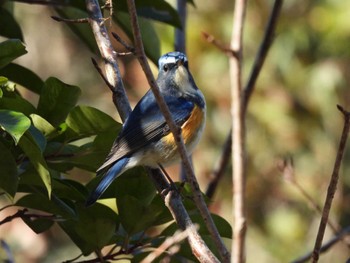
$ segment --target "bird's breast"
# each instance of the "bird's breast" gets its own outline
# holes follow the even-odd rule
[[[198,106],[196,104],[195,106],[186,122],[181,126],[181,131],[183,139],[188,151],[191,152],[196,144],[198,143],[200,137],[204,127],[205,119],[205,111]],[[172,133],[167,134],[163,139],[163,143],[167,145],[172,145],[176,149],[176,145],[174,137]]]

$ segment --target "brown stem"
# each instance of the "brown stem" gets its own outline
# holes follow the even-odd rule
[[[122,120],[125,120],[131,111],[131,108],[128,102],[121,76],[119,68],[113,47],[110,41],[107,30],[103,23],[104,19],[102,15],[98,0],[86,0],[86,5],[89,17],[89,21],[105,66],[106,80],[107,78],[108,82],[113,89],[113,101],[120,115]]]
[[[88,18],[72,19],[67,19],[55,16],[51,16],[51,18],[58,22],[74,23],[88,23],[89,21],[89,19]]]
[[[339,111],[343,114],[344,118],[344,124],[340,142],[333,170],[327,192],[327,194],[323,209],[322,215],[318,231],[312,255],[312,262],[314,263],[318,262],[320,251],[322,244],[322,242],[327,224],[330,211],[333,199],[337,188],[337,184],[339,176],[339,171],[343,157],[346,144],[350,127],[350,112],[345,111],[340,105],[337,105]]]
[[[278,18],[280,13],[283,2],[283,0],[275,0],[268,22],[266,26],[264,37],[260,45],[259,50],[256,56],[247,84],[244,89],[243,96],[243,110],[245,113],[250,98],[254,90],[255,84],[261,70],[264,62],[267,56],[268,51],[269,51],[273,41]]]
[[[235,4],[232,35],[231,42],[231,49],[238,56],[231,56],[229,59],[231,83],[231,112],[233,129],[232,130],[232,143],[233,189],[233,218],[234,224],[233,229],[232,258],[232,262],[237,263],[245,262],[245,247],[246,225],[245,191],[245,172],[244,159],[245,153],[244,140],[244,117],[242,113],[242,73],[243,49],[242,43],[243,35],[243,29],[246,7],[246,0],[236,0]]]
[[[350,227],[347,227],[341,231],[337,234],[331,239],[323,245],[322,246],[320,249],[320,253],[323,253],[327,251],[336,244],[350,234]],[[308,261],[312,257],[313,253],[314,252],[309,252],[303,256],[291,262],[294,263],[303,263]]]
[[[154,78],[150,68],[145,54],[138,22],[135,4],[133,0],[128,0],[127,3],[131,21],[135,45],[135,53],[144,72],[161,111],[174,137],[187,176],[187,180],[191,186],[193,193],[195,202],[214,241],[222,258],[223,262],[229,262],[230,255],[225,247],[212,219],[199,188],[199,186],[194,174],[181,134],[180,128],[176,125],[171,116],[171,114],[159,90],[159,88]],[[200,243],[196,242],[194,245]],[[185,227],[188,227],[187,223]],[[188,240],[191,240],[190,236]]]
[[[254,64],[252,69],[246,86],[243,91],[243,113],[245,114],[248,104],[250,98],[254,90],[255,84],[260,73],[264,62],[272,43],[274,34],[276,27],[278,18],[280,13],[283,0],[275,0],[274,5],[267,24],[265,31],[264,37],[260,45],[259,50],[255,58]],[[216,190],[216,186],[222,177],[224,171],[228,164],[230,159],[231,149],[227,149],[226,145],[227,142],[231,143],[232,135],[232,128],[227,135],[226,143],[221,155],[219,162],[222,167],[218,167],[212,172],[213,179],[210,185],[210,189],[212,196]],[[215,39],[215,37],[204,32],[202,33],[207,42],[211,43],[224,53],[232,57],[237,57],[237,54],[231,49]]]

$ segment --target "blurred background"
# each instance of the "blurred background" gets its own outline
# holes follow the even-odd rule
[[[315,204],[323,205],[339,142],[343,123],[342,115],[336,108],[337,103],[350,111],[350,23],[350,2],[337,0],[303,1],[289,0],[284,2],[274,41],[259,77],[249,105],[246,123],[248,231],[247,236],[247,262],[284,262],[289,262],[312,250],[321,215],[315,210],[296,185],[283,179],[277,165],[284,159],[293,160],[295,180],[312,198]],[[204,136],[193,155],[195,171],[203,191],[207,187],[231,126],[230,107],[230,77],[228,73],[228,59],[221,51],[204,40],[202,32],[214,35],[216,39],[224,44],[229,43],[231,37],[233,1],[223,0],[195,1],[196,7],[189,5],[187,28],[187,52],[191,71],[199,88],[203,91],[208,104],[207,123]],[[34,71],[43,79],[54,76],[66,83],[79,86],[83,92],[80,103],[97,108],[120,120],[112,102],[110,92],[92,65],[91,57],[99,58],[87,49],[65,24],[56,22],[49,17],[56,14],[48,7],[15,3],[15,16],[22,29],[28,53],[16,62]],[[79,251],[64,234],[53,227],[49,233],[36,235],[20,219],[0,227],[0,236],[5,238],[16,256],[16,262],[60,262],[78,255]],[[270,13],[273,1],[249,1],[244,32],[244,84],[247,79]],[[347,149],[341,168],[339,184],[329,219],[340,229],[350,226],[350,153]],[[127,56],[120,59],[120,66],[130,100],[133,106],[149,88],[142,71],[134,57]],[[232,223],[232,190],[231,167],[228,167],[211,204],[212,211],[222,216]],[[344,262],[350,257],[349,248],[345,242],[340,242],[320,257],[320,262]],[[155,23],[161,44],[162,54],[173,50],[174,28],[165,24]],[[79,172],[70,176],[86,181],[94,175]],[[178,167],[172,167],[169,171],[176,180],[178,174]],[[329,240],[334,234],[328,227],[324,241]],[[26,96],[35,104],[38,98],[28,92]],[[125,51],[116,42],[116,51]],[[176,1],[169,1],[174,7]],[[158,70],[154,64],[155,75]],[[5,213],[0,213],[2,219]]]

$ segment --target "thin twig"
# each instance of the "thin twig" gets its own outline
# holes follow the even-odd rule
[[[199,188],[198,183],[194,175],[183,140],[180,129],[176,125],[171,116],[171,114],[160,92],[149,65],[145,54],[138,22],[135,4],[133,0],[129,0],[127,1],[134,38],[135,46],[135,52],[137,57],[150,85],[156,99],[159,107],[173,135],[180,155],[186,171],[188,181],[191,186],[196,204],[217,247],[220,255],[222,258],[223,262],[229,262],[230,255],[225,247],[212,219]]]
[[[109,81],[103,73],[101,68],[99,66],[97,62],[94,58],[91,58],[91,60],[95,68],[104,81],[105,83],[112,92],[114,92],[115,89],[114,88],[109,82]]]
[[[346,236],[350,235],[350,227],[348,226],[342,230],[327,242],[320,248],[320,253],[323,253],[327,251],[336,244],[340,241],[343,240]],[[303,256],[291,262],[294,263],[303,263],[312,258],[313,252],[309,252]]]
[[[117,33],[113,32],[112,31],[112,36],[123,46],[130,52],[133,53],[135,53],[135,48],[130,45],[123,40]]]
[[[280,13],[283,0],[275,0],[265,31],[264,37],[260,45],[259,50],[256,55],[253,67],[251,71],[250,76],[246,85],[243,91],[243,113],[244,115],[248,105],[249,99],[254,90],[255,84],[261,70],[269,49],[270,49],[275,31],[278,17]],[[221,167],[216,168],[212,175],[213,180],[212,181],[211,186],[212,196],[216,190],[217,181],[218,183],[223,175],[223,173],[229,162],[231,151],[224,147],[222,152],[221,157],[218,163],[220,163]],[[228,47],[224,45],[213,36],[203,32],[202,34],[207,41],[212,44],[224,53],[228,55],[234,57],[238,55],[232,50]],[[232,143],[232,129],[230,129],[226,139],[226,143]],[[219,177],[216,179],[214,176]]]
[[[267,25],[266,25],[264,37],[260,45],[259,50],[256,56],[247,84],[244,89],[243,96],[243,100],[242,104],[244,113],[247,108],[249,100],[254,90],[255,84],[261,70],[264,62],[267,56],[268,51],[269,51],[273,41],[278,18],[280,13],[283,2],[283,0],[275,0]]]
[[[66,6],[70,3],[60,0],[28,0],[16,0],[16,2],[20,2],[28,4],[37,4],[53,6]]]
[[[177,12],[179,16],[181,24],[181,28],[175,28],[174,45],[174,47],[175,51],[179,51],[183,53],[186,53],[186,31],[187,11],[187,0],[177,0],[176,2]]]
[[[181,24],[181,28],[175,28],[174,37],[174,50],[177,51],[181,52],[186,54],[186,32],[187,12],[187,1],[185,0],[177,0],[176,3],[177,12],[179,16]],[[180,180],[185,182],[186,178],[186,173],[185,168],[183,163],[181,163],[180,174]],[[190,156],[191,164],[192,166],[192,156]]]
[[[230,159],[232,151],[232,141],[231,132],[224,143],[223,149],[216,167],[214,169],[211,175],[212,180],[210,182],[206,191],[206,196],[211,199],[212,199],[217,188],[218,184],[222,178],[225,170]]]
[[[281,172],[283,179],[293,185],[308,202],[312,209],[321,215],[322,215],[322,209],[320,206],[314,199],[304,188],[298,181],[295,175],[294,165],[293,164],[293,160],[290,158],[284,158],[277,161],[277,167]],[[335,235],[339,232],[339,226],[329,220],[328,221],[327,223],[332,230]],[[345,245],[349,246],[348,242],[345,241],[347,240],[343,240]]]
[[[189,229],[188,229],[184,231],[179,231],[175,232],[173,236],[166,238],[164,242],[157,248],[151,253],[146,256],[141,262],[142,263],[149,263],[154,262],[155,259],[159,257],[162,253],[166,252],[169,248],[175,245],[176,245],[188,237],[188,235]]]
[[[231,42],[231,50],[238,56],[232,56],[229,58],[231,85],[231,98],[232,104],[231,109],[233,130],[232,128],[232,141],[233,191],[233,218],[234,224],[233,229],[232,254],[232,262],[237,263],[245,262],[245,244],[246,228],[245,185],[245,171],[244,160],[245,158],[244,117],[242,113],[242,72],[243,50],[242,42],[243,36],[243,28],[246,9],[246,0],[236,0],[235,4],[232,35]]]
[[[74,23],[88,23],[89,21],[89,19],[88,18],[72,19],[68,19],[60,17],[55,16],[51,16],[51,18],[58,22]]]
[[[57,217],[56,215],[52,215],[34,214],[30,214],[28,213],[28,209],[24,208],[17,211],[15,214],[8,216],[2,220],[0,221],[0,225],[10,222],[15,219],[18,218],[24,219],[41,218],[51,219],[53,220],[57,219]]]
[[[205,32],[202,32],[202,34],[205,40],[209,43],[213,44],[213,45],[224,53],[227,54],[228,57],[237,57],[237,53],[228,46],[225,45],[219,41],[212,35],[209,34]]]
[[[314,263],[318,262],[320,250],[322,245],[322,242],[327,224],[328,219],[333,199],[337,188],[337,184],[339,176],[339,171],[343,157],[346,144],[350,127],[350,112],[345,111],[340,105],[337,105],[338,110],[343,114],[344,118],[344,124],[340,142],[333,170],[327,192],[327,194],[323,209],[322,215],[318,231],[316,239],[312,256],[312,262]]]
[[[128,102],[121,76],[115,53],[114,53],[112,45],[109,38],[107,30],[103,23],[104,19],[101,12],[98,0],[86,0],[86,5],[89,16],[89,21],[99,49],[105,65],[106,78],[110,84],[110,87],[113,87],[113,101],[119,113],[122,120],[125,120],[131,111],[131,108]]]

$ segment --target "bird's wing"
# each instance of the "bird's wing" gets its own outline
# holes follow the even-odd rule
[[[111,150],[104,163],[97,171],[99,173],[119,159],[129,155],[148,145],[153,142],[160,140],[164,136],[170,133],[170,130],[155,100],[153,93],[148,92],[136,106],[126,121],[121,132],[113,145]],[[194,103],[184,99],[171,96],[164,98],[168,106],[176,125],[181,126],[189,118],[194,107]]]

